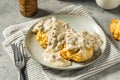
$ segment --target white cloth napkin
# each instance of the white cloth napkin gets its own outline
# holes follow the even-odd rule
[[[87,67],[80,69],[68,71],[68,70],[61,71],[59,70],[55,70],[48,68],[44,66],[43,66],[35,61],[29,56],[27,55],[29,54],[26,54],[27,62],[26,66],[27,68],[28,79],[31,80],[80,80],[88,77],[104,70],[109,67],[111,67],[111,66],[120,62],[120,54],[119,52],[109,40],[107,40],[107,46],[105,50],[105,54],[100,58],[93,64]],[[11,49],[10,45],[15,42],[20,42],[18,41],[24,40],[24,37],[28,29],[35,23],[40,19],[37,19],[23,23],[10,26],[3,31],[3,34],[5,38],[5,42],[4,40],[3,45],[5,49],[8,53],[13,60],[13,53]],[[88,18],[95,22],[97,24],[93,19],[86,11],[82,6],[77,6],[72,5],[68,6],[61,10],[53,14],[68,14],[80,16]]]

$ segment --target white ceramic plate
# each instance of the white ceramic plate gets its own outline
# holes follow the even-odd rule
[[[26,36],[25,40],[25,44],[27,48],[28,53],[29,52],[33,59],[34,59],[41,64],[50,68],[62,70],[67,70],[82,68],[91,64],[97,60],[100,56],[100,55],[104,54],[104,51],[106,47],[106,38],[104,33],[100,27],[95,23],[89,19],[80,17],[81,16],[66,15],[53,15],[44,17],[43,18],[47,19],[53,17],[51,16],[55,16],[58,19],[66,22],[69,23],[70,26],[74,29],[79,32],[79,31],[83,30],[87,30],[89,32],[95,32],[99,34],[103,41],[103,45],[101,47],[101,52],[99,53],[96,54],[98,55],[94,55],[89,61],[82,63],[78,63],[72,62],[72,65],[68,67],[57,67],[45,62],[42,57],[43,56],[41,56],[44,51],[44,50],[38,43],[35,39],[35,34],[34,34],[30,31],[34,28],[32,27],[30,28]]]

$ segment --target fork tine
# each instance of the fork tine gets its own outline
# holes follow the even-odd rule
[[[23,57],[22,48],[21,41],[19,44],[19,48],[18,46],[19,49],[21,61],[23,61],[24,55]]]
[[[20,61],[22,61],[22,57],[20,47],[20,43],[18,43],[16,49],[17,47],[17,52],[19,60]]]
[[[11,49],[12,47],[13,52],[15,52],[15,44],[11,44]]]
[[[21,44],[21,52],[23,60],[24,62],[24,49],[22,41],[20,44]]]
[[[15,62],[18,61],[16,50],[16,44],[15,43],[11,45],[12,51],[13,49],[14,57]]]
[[[18,46],[16,42],[15,44],[15,52],[16,56],[15,54],[15,59],[18,61],[20,61],[19,55]]]

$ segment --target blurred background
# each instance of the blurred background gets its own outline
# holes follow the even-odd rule
[[[109,31],[109,26],[111,22],[112,19],[120,19],[120,7],[118,7],[114,9],[107,10],[98,6],[98,3],[97,5],[96,0],[38,0],[38,11],[35,16],[29,17],[25,17],[22,15],[21,15],[19,7],[19,0],[0,0],[0,80],[17,80],[17,72],[13,66],[14,66],[11,59],[7,53],[5,51],[2,45],[2,43],[4,40],[3,36],[2,35],[2,31],[7,27],[11,25],[20,23],[31,20],[42,17],[43,16],[53,13],[69,5],[75,5],[77,6],[82,5],[96,21],[100,25],[107,35],[112,41],[116,45],[117,45],[120,50],[120,43],[112,38],[114,37],[110,36],[112,35]],[[120,74],[120,64],[118,64],[104,71],[86,79],[84,80],[113,80],[120,79],[120,76],[117,74]]]

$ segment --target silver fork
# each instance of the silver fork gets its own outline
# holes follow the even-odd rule
[[[18,43],[15,43],[11,45],[12,51],[13,49],[14,57],[15,65],[18,69],[20,78],[19,76],[19,80],[24,80],[23,74],[22,74],[21,70],[23,69],[25,65],[24,56],[24,51],[22,42]]]

